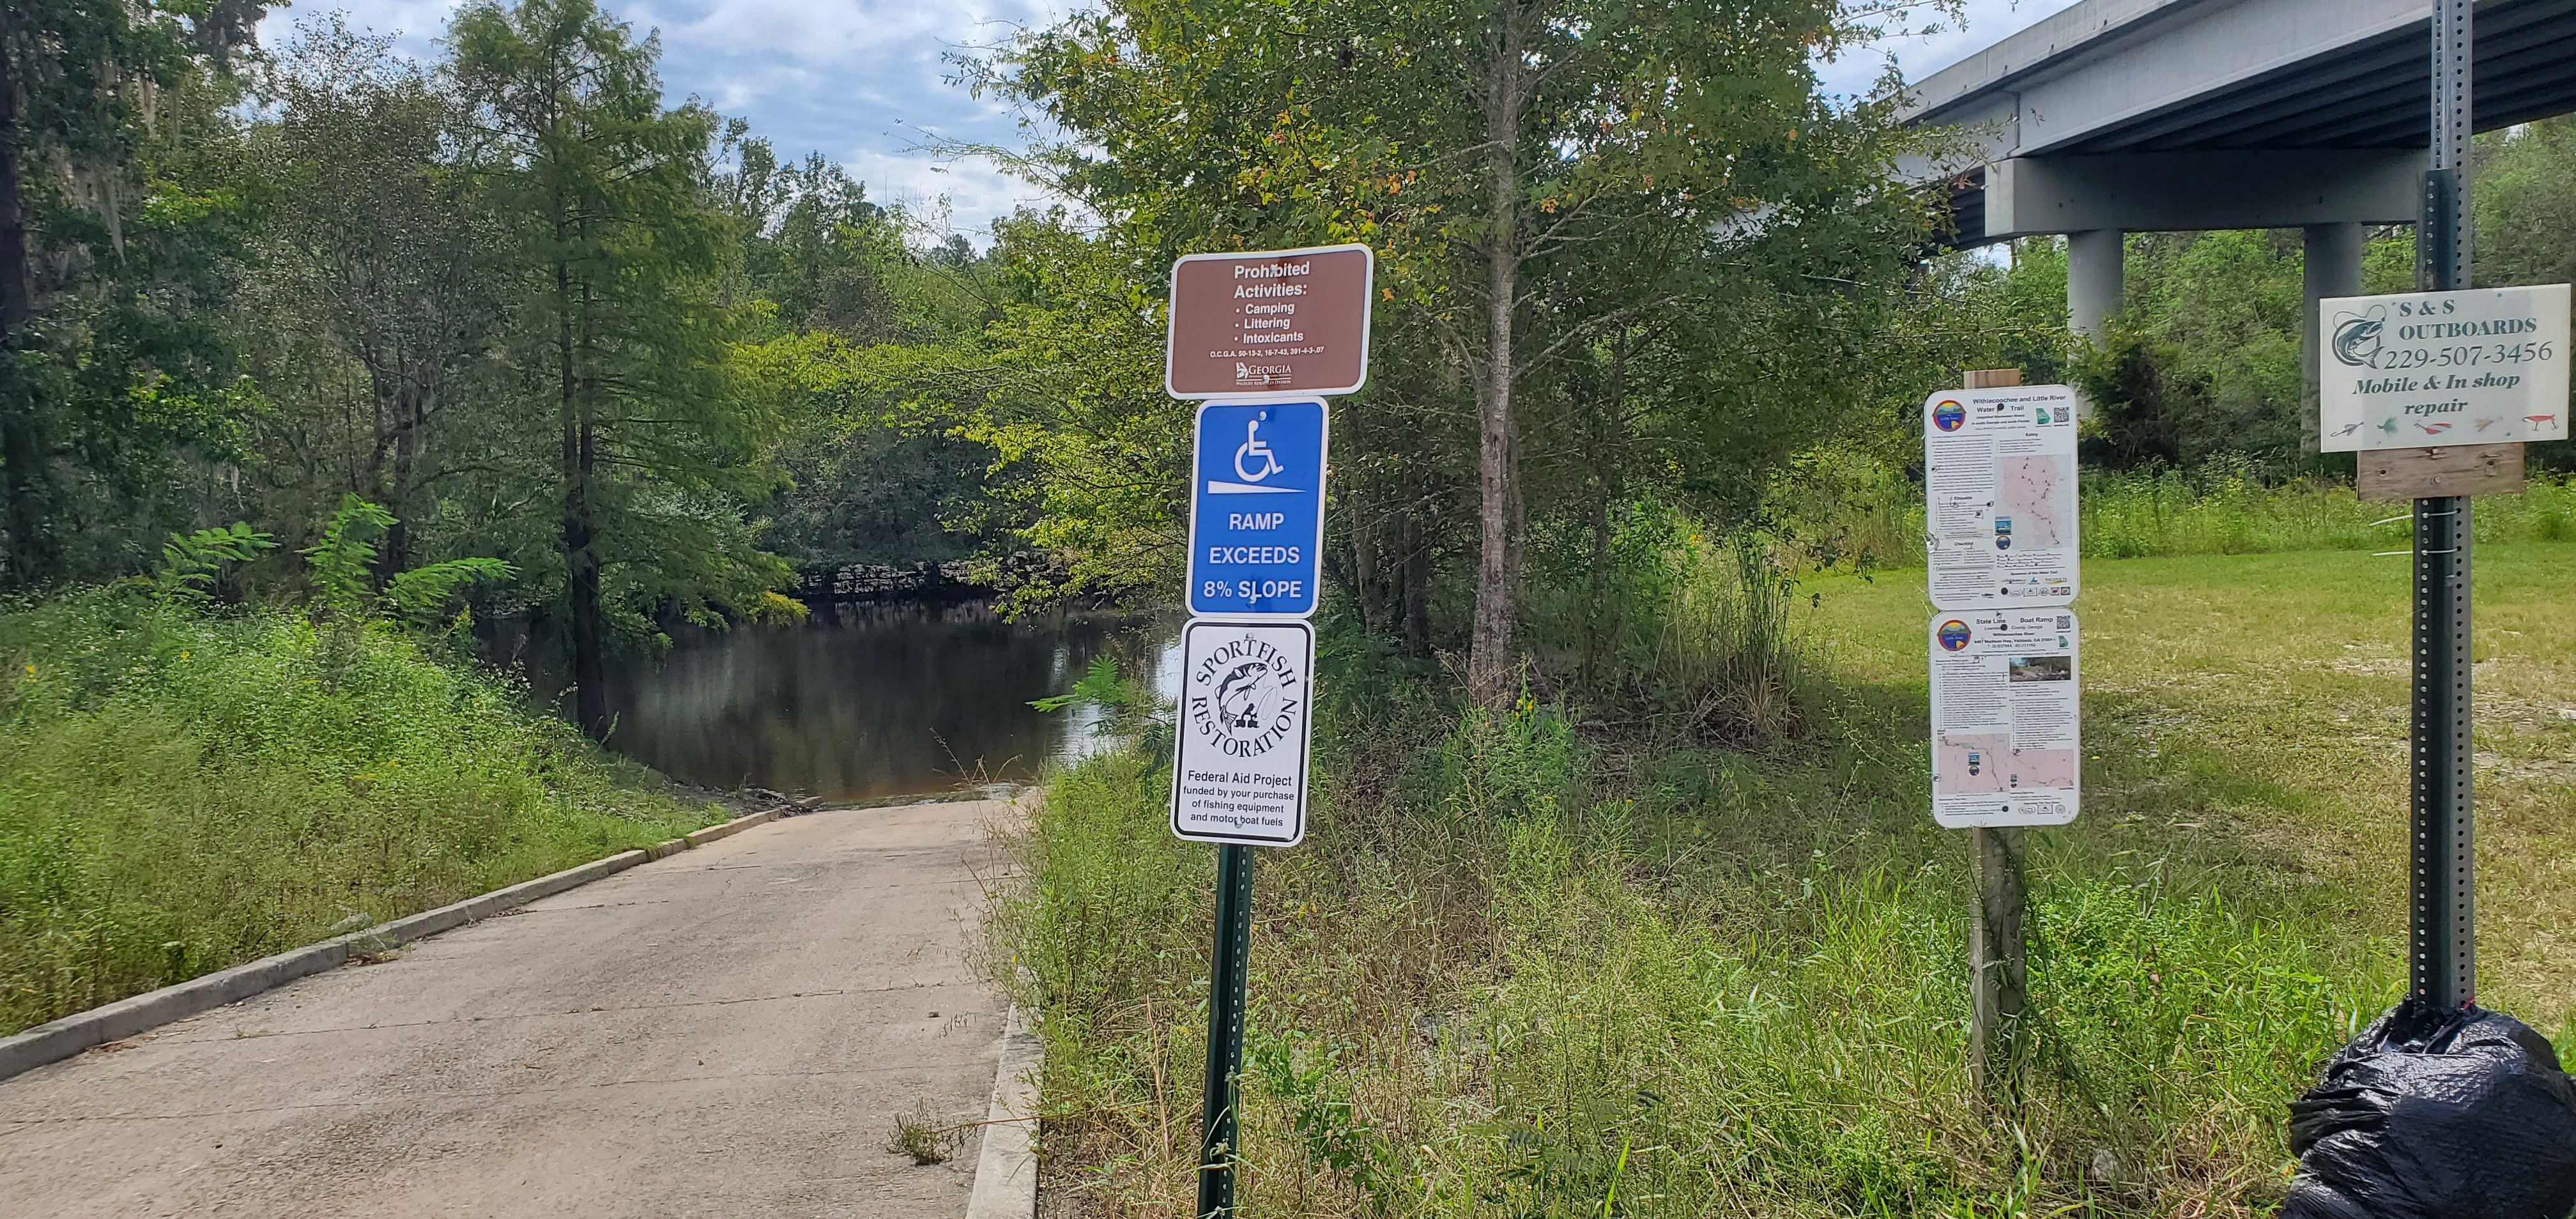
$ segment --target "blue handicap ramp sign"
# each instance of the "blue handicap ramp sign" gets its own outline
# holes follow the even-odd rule
[[[1199,615],[1311,615],[1317,606],[1328,410],[1319,398],[1270,402],[1214,402],[1201,405],[1197,423],[1190,531],[1189,609]]]

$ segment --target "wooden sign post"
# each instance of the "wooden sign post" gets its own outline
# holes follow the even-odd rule
[[[1982,1095],[2010,1091],[2018,1052],[2018,1032],[2027,1004],[2028,975],[2024,929],[2026,878],[2022,830],[2010,827],[1970,829],[1971,856],[1978,887],[1970,934],[1971,1004],[1968,1057],[1972,1086]],[[2023,374],[2017,369],[1967,371],[1962,388],[1973,389],[2020,386]]]

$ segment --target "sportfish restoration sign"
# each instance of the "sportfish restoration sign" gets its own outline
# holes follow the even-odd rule
[[[1184,629],[1182,685],[1172,809],[1172,830],[1185,840],[1280,847],[1297,845],[1305,831],[1314,644],[1312,629],[1302,620],[1192,620]]]
[[[2569,436],[2570,287],[2560,284],[2321,300],[2320,447],[2328,452],[2561,440]]]
[[[1185,255],[1173,265],[1166,391],[1184,400],[1285,394],[1332,395],[1356,392],[1366,380],[1373,254],[1362,244],[1265,252]]]

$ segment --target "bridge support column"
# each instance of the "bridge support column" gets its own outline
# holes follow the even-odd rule
[[[2357,222],[2308,225],[2303,230],[2304,262],[2304,301],[2302,344],[2304,390],[2301,421],[2303,450],[2312,453],[2319,450],[2319,404],[2325,319],[2320,316],[2319,302],[2328,298],[2361,295],[2366,228]]]
[[[2099,340],[2106,339],[2109,321],[2120,311],[2124,287],[2125,233],[2114,228],[2075,232],[2068,235],[2068,292],[2070,327],[2076,334]]]

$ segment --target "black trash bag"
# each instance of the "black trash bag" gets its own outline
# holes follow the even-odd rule
[[[2291,1105],[2291,1149],[2303,1160],[2281,1219],[2566,1219],[2576,1207],[2576,1094],[2548,1039],[2511,1017],[2472,1006],[2446,1011],[2410,999],[2387,1013],[2327,1062],[2321,1083]]]

